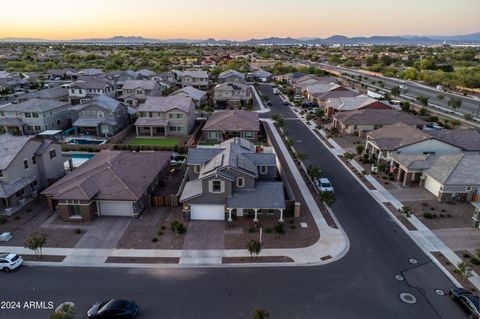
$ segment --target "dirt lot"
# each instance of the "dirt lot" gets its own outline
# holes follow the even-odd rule
[[[50,217],[46,202],[39,198],[35,200],[23,208],[23,209],[12,216],[7,217],[7,222],[0,226],[0,233],[5,232],[10,232],[13,236],[13,238],[7,242],[0,242],[0,246],[23,246],[26,239],[34,232],[44,233],[48,235],[45,247],[59,247],[70,248],[75,246],[82,236],[83,232],[79,234],[75,233],[76,224],[70,224],[71,228],[51,228],[39,227],[46,222]],[[65,223],[57,220],[57,224],[63,224]]]
[[[285,233],[277,235],[274,227],[278,224],[277,217],[271,216],[259,216],[259,227],[262,227],[262,248],[297,248],[310,246],[318,240],[319,236],[318,230],[310,214],[298,219],[289,218],[285,220],[284,227]],[[245,249],[245,243],[252,239],[259,240],[259,228],[255,228],[251,219],[245,217],[245,219],[235,221],[234,227],[226,226],[225,230],[224,245],[224,249]],[[302,228],[299,222],[306,222],[309,228]]]
[[[434,199],[435,200],[408,202],[407,205],[412,208],[412,209],[415,214],[428,228],[433,229],[458,228],[470,228],[473,214],[473,207],[470,203],[460,202],[455,204],[441,203]]]
[[[181,211],[181,207],[170,208],[164,207],[159,208],[151,208],[142,213],[139,218],[132,221],[117,244],[117,248],[136,249],[182,249],[184,241],[185,235],[181,235],[177,236],[170,228],[171,221],[176,220],[182,221],[187,229],[188,221],[183,221],[183,215]],[[162,225],[165,228],[162,231]]]
[[[455,273],[456,265],[452,265],[442,253],[438,252],[432,252],[432,253],[435,257],[452,275],[467,289],[473,292],[477,291],[473,285],[468,280],[464,280],[461,276],[461,275],[456,272]]]
[[[360,137],[353,135],[348,135],[344,134],[346,135],[338,135],[334,137],[333,138],[335,142],[339,145],[347,152],[356,153],[356,145],[360,144],[365,145],[365,139],[364,137]]]

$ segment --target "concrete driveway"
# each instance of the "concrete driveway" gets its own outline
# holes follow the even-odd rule
[[[93,221],[93,223],[74,248],[115,248],[117,243],[120,239],[125,231],[131,223],[132,219],[131,217],[100,217]]]
[[[224,237],[225,221],[191,221],[188,226],[188,230],[187,231],[183,249],[186,250],[214,250],[223,249]]]

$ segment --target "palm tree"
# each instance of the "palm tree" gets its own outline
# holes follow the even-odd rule
[[[265,319],[270,317],[270,315],[266,310],[262,309],[255,309],[252,316],[252,319]]]

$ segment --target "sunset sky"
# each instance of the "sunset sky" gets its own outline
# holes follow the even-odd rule
[[[446,35],[471,33],[480,31],[478,14],[480,10],[480,0],[404,0],[400,1],[380,0],[251,0],[234,1],[214,0],[178,0],[174,1],[156,0],[24,0],[1,3],[0,37],[28,37],[59,40],[109,37],[117,35],[167,39],[172,38],[204,39],[208,38],[241,40],[274,36],[285,37],[325,37],[338,34],[350,36],[391,35],[415,34],[420,35]]]

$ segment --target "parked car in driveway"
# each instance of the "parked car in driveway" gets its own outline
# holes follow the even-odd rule
[[[175,166],[179,166],[186,162],[186,156],[182,155],[179,154],[179,153],[173,152],[170,158],[170,164]]]
[[[333,186],[332,185],[328,179],[324,177],[320,177],[322,178],[318,178],[315,182],[316,186],[320,192],[334,192]]]
[[[23,258],[19,255],[12,253],[11,253],[4,252],[0,253],[0,270],[4,271],[5,272],[9,272],[16,269],[17,268],[23,263]]]
[[[458,302],[467,313],[469,319],[476,319],[480,318],[480,300],[478,296],[476,296],[469,291],[462,288],[455,287],[450,290],[449,294],[452,299]]]
[[[302,107],[307,108],[311,108],[318,107],[316,103],[306,100],[302,102]]]
[[[131,319],[136,317],[138,312],[138,306],[135,302],[131,301],[124,300],[118,299],[111,299],[109,300],[95,303],[87,312],[87,318],[92,318],[96,319],[99,318]]]

